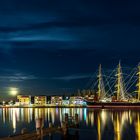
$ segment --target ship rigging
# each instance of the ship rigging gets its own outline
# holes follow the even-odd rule
[[[101,64],[99,66],[97,77],[97,82],[95,82],[94,86],[92,86],[93,88],[97,87],[97,89],[96,93],[94,96],[93,101],[89,101],[91,102],[102,103],[108,102],[112,102],[123,103],[121,102],[130,103],[140,103],[140,63],[137,68],[138,69],[133,69],[131,73],[124,78],[123,75],[121,64],[121,62],[120,61],[116,69],[111,72],[109,76],[104,75]],[[129,90],[135,83],[136,91],[134,92],[128,92]],[[88,99],[86,98],[85,99],[88,103]],[[116,76],[114,78],[113,74]],[[104,85],[104,81],[106,81],[105,83]],[[134,93],[136,94],[131,94]],[[114,91],[113,89],[114,87]],[[115,72],[115,75],[114,73]],[[113,81],[115,82],[112,82]],[[96,85],[97,83],[97,86]]]

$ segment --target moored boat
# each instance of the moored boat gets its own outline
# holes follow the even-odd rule
[[[114,88],[115,86],[115,92],[113,93],[114,95],[112,96],[110,102],[106,96],[105,88],[104,85],[102,76],[101,65],[99,67],[99,72],[97,78],[98,76],[98,89],[95,98],[94,97],[91,101],[90,97],[88,98],[84,98],[84,100],[87,104],[88,107],[92,107],[107,108],[136,108],[140,108],[140,65],[138,65],[138,70],[137,74],[138,82],[136,85],[137,89],[137,98],[132,97],[128,97],[128,93],[126,91],[123,81],[122,71],[120,61],[119,64],[117,68],[117,72],[115,76],[116,76],[116,82]]]

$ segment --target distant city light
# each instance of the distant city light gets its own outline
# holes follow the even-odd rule
[[[10,95],[15,96],[18,94],[19,90],[19,89],[14,87],[10,87],[9,92]]]

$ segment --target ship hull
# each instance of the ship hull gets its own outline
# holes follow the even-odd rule
[[[135,103],[125,102],[112,102],[108,103],[94,102],[88,102],[87,100],[87,107],[100,108],[110,108],[108,109],[117,108],[129,108],[127,109],[131,108],[135,108],[133,109],[138,108],[140,109],[140,102]]]

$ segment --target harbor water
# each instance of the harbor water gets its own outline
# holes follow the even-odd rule
[[[38,118],[42,118],[44,122],[44,127],[46,127],[47,128],[50,122],[55,126],[60,126],[62,121],[64,121],[65,117],[65,113],[68,113],[69,117],[71,117],[71,118],[76,114],[78,114],[79,120],[79,135],[77,139],[82,140],[88,139],[99,140],[140,140],[140,111],[138,110],[106,110],[102,109],[86,108],[0,108],[0,137],[6,137],[12,135],[19,134],[23,128],[26,128],[29,132],[34,131],[35,131],[36,127],[35,123]],[[54,135],[53,140],[58,140],[62,138]]]

